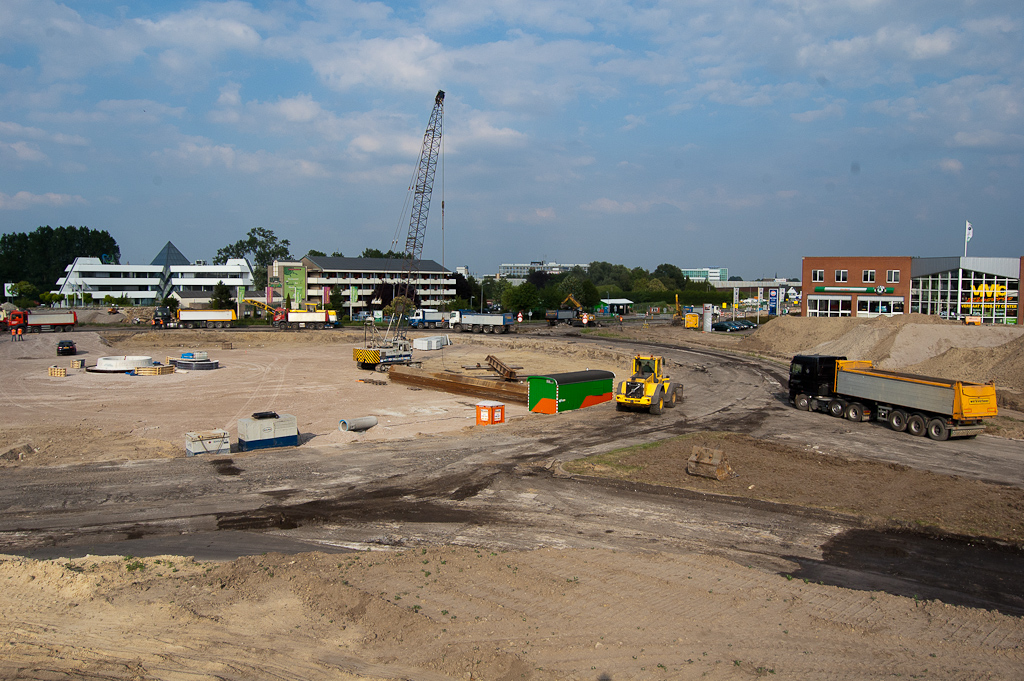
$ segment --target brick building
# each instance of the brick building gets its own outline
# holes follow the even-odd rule
[[[994,258],[962,257],[916,258],[905,256],[862,257],[835,256],[831,257],[804,257],[802,265],[803,295],[800,307],[804,316],[838,317],[845,316],[868,317],[909,313],[932,314],[951,319],[977,315],[985,323],[1024,324],[1018,301],[1021,271],[1024,267],[1024,258]]]

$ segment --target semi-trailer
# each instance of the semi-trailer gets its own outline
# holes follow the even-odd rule
[[[234,309],[224,310],[179,309],[176,313],[165,307],[159,307],[155,310],[152,325],[156,328],[184,328],[188,329],[197,328],[223,328],[230,327],[237,318]]]
[[[482,313],[463,311],[453,311],[449,320],[449,325],[453,330],[461,332],[492,333],[500,334],[510,332],[516,320],[514,313]]]
[[[849,360],[844,357],[820,355],[797,355],[791,362],[789,384],[790,400],[797,409],[823,412],[852,421],[874,420],[885,423],[893,430],[919,436],[927,434],[933,440],[941,441],[953,437],[973,437],[985,431],[985,421],[997,415],[996,393],[994,384],[980,384],[877,369],[868,360]]]

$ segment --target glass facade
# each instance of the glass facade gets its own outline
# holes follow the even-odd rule
[[[825,295],[809,295],[807,298],[807,315],[810,317],[848,317],[852,315],[852,296]]]
[[[937,315],[944,318],[957,319],[967,316],[980,316],[982,323],[1003,323],[1016,324],[1018,311],[1019,279],[967,269],[955,269],[913,278],[911,292],[911,312]]]

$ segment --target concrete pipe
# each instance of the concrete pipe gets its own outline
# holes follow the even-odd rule
[[[339,427],[342,432],[359,432],[367,430],[378,424],[378,418],[374,416],[366,416],[352,419],[343,419],[339,421]]]

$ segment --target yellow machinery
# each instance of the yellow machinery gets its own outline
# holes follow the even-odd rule
[[[654,415],[660,415],[665,407],[672,408],[682,399],[682,386],[672,381],[664,373],[664,359],[660,356],[636,355],[632,362],[632,374],[629,378],[619,383],[615,396],[617,410],[645,410]]]
[[[673,315],[671,324],[674,326],[678,326],[682,325],[684,320],[682,311],[679,303],[678,294],[675,294],[675,311]]]

